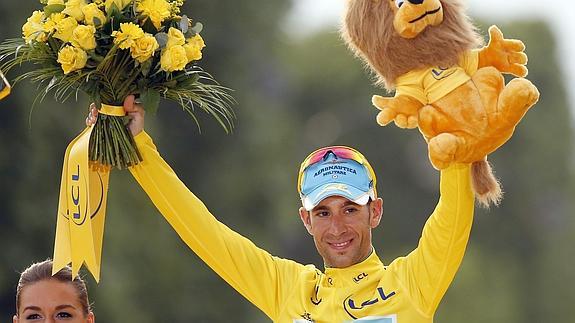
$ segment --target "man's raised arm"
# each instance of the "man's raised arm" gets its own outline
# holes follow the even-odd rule
[[[425,225],[417,248],[405,257],[399,258],[390,265],[389,269],[393,271],[404,284],[416,306],[425,313],[430,315],[434,313],[447,289],[452,281],[462,261],[468,241],[473,220],[474,208],[474,197],[470,182],[470,164],[455,164],[446,169],[441,171],[439,203]]]
[[[277,317],[280,304],[284,303],[292,287],[296,285],[292,280],[297,279],[303,266],[292,261],[280,259],[257,247],[249,240],[235,232],[217,220],[209,211],[202,201],[191,192],[159,154],[150,136],[144,132],[144,109],[136,104],[132,95],[124,101],[124,107],[131,120],[128,126],[135,137],[136,144],[143,158],[141,163],[130,168],[132,174],[160,212],[187,245],[211,268],[235,289],[260,309],[273,320]],[[91,123],[98,112],[93,110],[86,123]]]

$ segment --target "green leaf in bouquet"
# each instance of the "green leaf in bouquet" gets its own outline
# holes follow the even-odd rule
[[[130,7],[130,14],[133,14],[131,15],[136,16],[138,11],[138,1],[132,1],[132,5]],[[139,18],[138,20],[140,20]]]
[[[160,31],[170,30],[168,29],[173,28],[179,29],[180,27],[179,23],[180,23],[181,18],[177,17],[178,18],[174,17],[172,18],[168,18],[162,21],[162,26]]]
[[[182,72],[178,72],[173,79],[174,80],[178,82],[174,86],[181,88],[187,88],[191,86],[201,78],[197,72],[198,71],[190,70],[188,71]],[[164,83],[167,87],[168,82]]]
[[[199,22],[197,22],[191,29],[194,34],[195,36],[195,34],[199,34],[203,29],[203,24]]]
[[[148,87],[148,83],[146,79],[144,78],[139,78],[137,82],[138,93],[144,93]]]
[[[94,51],[88,51],[88,54],[91,60],[92,60],[99,63],[103,61],[105,57],[101,55],[100,55],[93,50]]]
[[[201,132],[199,121],[195,115],[198,109],[209,114],[221,125],[226,132],[231,132],[233,128],[233,122],[235,115],[230,106],[236,102],[230,94],[230,89],[219,85],[215,79],[209,74],[205,72],[199,67],[193,66],[184,73],[176,75],[174,79],[179,81],[178,85],[173,88],[166,87],[165,83],[161,84],[159,90],[163,97],[167,99],[178,103],[189,115],[196,123]],[[196,78],[196,82],[190,82],[185,78]]]
[[[95,102],[94,99],[95,95],[96,97],[97,89],[97,84],[96,80],[92,79],[88,79],[84,85],[83,89],[84,88],[86,92],[89,96],[91,100],[91,102]]]
[[[105,33],[97,34],[96,39],[100,41],[100,42],[105,41],[113,41],[113,39],[115,38],[110,35],[112,31],[108,32],[110,33]]]
[[[66,7],[65,5],[61,4],[52,4],[44,7],[44,12],[47,17],[55,13],[59,13],[63,11]]]
[[[178,83],[177,79],[169,79],[171,80],[166,80],[166,81],[162,83],[162,87],[163,86],[167,88],[175,88],[178,84]]]
[[[102,103],[101,97],[98,94],[98,90],[95,90],[94,94],[95,95],[91,96],[92,101],[96,106],[96,107],[100,108]],[[97,84],[96,85],[97,87]]]
[[[108,54],[111,47],[113,47],[112,45],[106,46],[108,45],[100,45],[102,46],[97,46],[94,50],[95,56],[98,57],[102,57],[105,59]],[[104,60],[101,60],[97,59],[98,62],[102,62]]]
[[[141,72],[144,77],[148,76],[151,70],[153,63],[153,59],[148,59],[141,64]]]
[[[182,75],[178,80],[178,85],[184,87],[189,87],[191,86],[199,80],[200,76],[198,73],[182,73]]]
[[[161,32],[156,34],[155,35],[156,41],[157,41],[161,49],[165,48],[166,44],[167,46],[168,38],[168,34],[163,32]]]
[[[159,31],[158,30],[154,25],[150,19],[144,16],[140,17],[138,17],[139,22],[140,21],[143,19],[144,19],[144,23],[142,26],[143,31],[150,34],[155,34]]]
[[[55,75],[50,81],[48,85],[45,90],[46,92],[50,91],[48,90],[54,86],[54,85],[58,80],[58,79]]]
[[[182,32],[182,33],[186,34],[188,32],[190,24],[189,18],[185,15],[183,16],[182,16],[180,21],[179,24],[179,28]]]
[[[50,47],[53,52],[58,53],[61,47],[61,43],[55,38],[51,37],[48,37],[47,42],[47,43]]]
[[[121,21],[114,16],[113,16],[109,18],[107,23],[105,24],[101,30],[102,31],[100,35],[98,36],[103,36],[107,38],[112,38],[111,36],[112,32],[120,29],[120,25]]]
[[[118,7],[115,2],[112,2],[112,3],[108,12],[107,11],[107,16],[108,18],[115,17],[117,18],[121,13],[121,11]]]
[[[159,106],[160,100],[160,94],[157,90],[150,88],[146,89],[143,93],[141,93],[140,99],[141,99],[147,113],[154,114],[156,113]]]
[[[188,77],[187,79],[190,85],[191,84],[192,84],[198,81],[200,77],[201,76],[197,73],[195,74],[194,74]]]
[[[93,17],[93,21],[94,25],[95,26],[97,27],[102,25],[102,21],[98,18],[97,17]]]

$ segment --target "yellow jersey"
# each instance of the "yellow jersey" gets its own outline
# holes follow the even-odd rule
[[[428,323],[433,321],[434,313],[458,269],[463,257],[472,225],[474,209],[474,199],[470,184],[470,166],[465,164],[456,164],[441,172],[440,197],[438,205],[426,223],[418,247],[407,256],[398,258],[388,265],[382,264],[375,251],[364,261],[348,268],[328,268],[323,272],[312,265],[305,265],[289,260],[273,256],[217,220],[206,207],[184,184],[159,154],[150,137],[144,131],[134,138],[144,161],[131,168],[131,172],[158,209],[182,239],[203,261],[236,290],[266,314],[273,322],[292,323],[312,322],[321,323],[361,322],[382,323]]]
[[[471,76],[477,71],[479,62],[478,50],[466,52],[460,59],[459,64],[455,66],[447,67],[436,66],[408,72],[400,76],[396,80],[396,92],[395,96],[404,95],[410,96],[416,99],[425,105],[433,103],[446,95],[453,90],[471,79]]]

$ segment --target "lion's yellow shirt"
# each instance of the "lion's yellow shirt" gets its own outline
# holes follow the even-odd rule
[[[432,322],[434,313],[462,261],[473,219],[474,205],[473,195],[470,186],[470,170],[468,165],[455,165],[441,172],[440,199],[436,209],[426,223],[418,247],[408,255],[397,259],[387,266],[383,265],[374,251],[365,261],[350,267],[341,269],[329,268],[323,272],[311,265],[305,265],[273,256],[218,221],[195,195],[189,191],[158,153],[150,137],[144,131],[135,138],[144,160],[140,165],[131,168],[131,172],[166,219],[187,245],[221,277],[275,322],[312,322],[337,323],[346,322],[409,323]]]
[[[409,72],[400,76],[396,80],[396,92],[395,96],[406,95],[413,97],[425,105],[435,102],[449,93],[462,84],[470,80],[472,75],[477,71],[479,59],[478,55],[478,51],[468,51],[460,58],[459,65],[451,67],[441,67],[437,66]]]

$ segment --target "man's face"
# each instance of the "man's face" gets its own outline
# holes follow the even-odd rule
[[[302,207],[299,212],[302,220],[308,231],[313,237],[317,249],[327,267],[340,268],[349,267],[362,261],[368,257],[371,252],[371,229],[377,227],[382,216],[382,205],[383,201],[379,198],[363,206],[357,204],[343,197],[333,196],[323,200],[312,210],[308,212]]]

